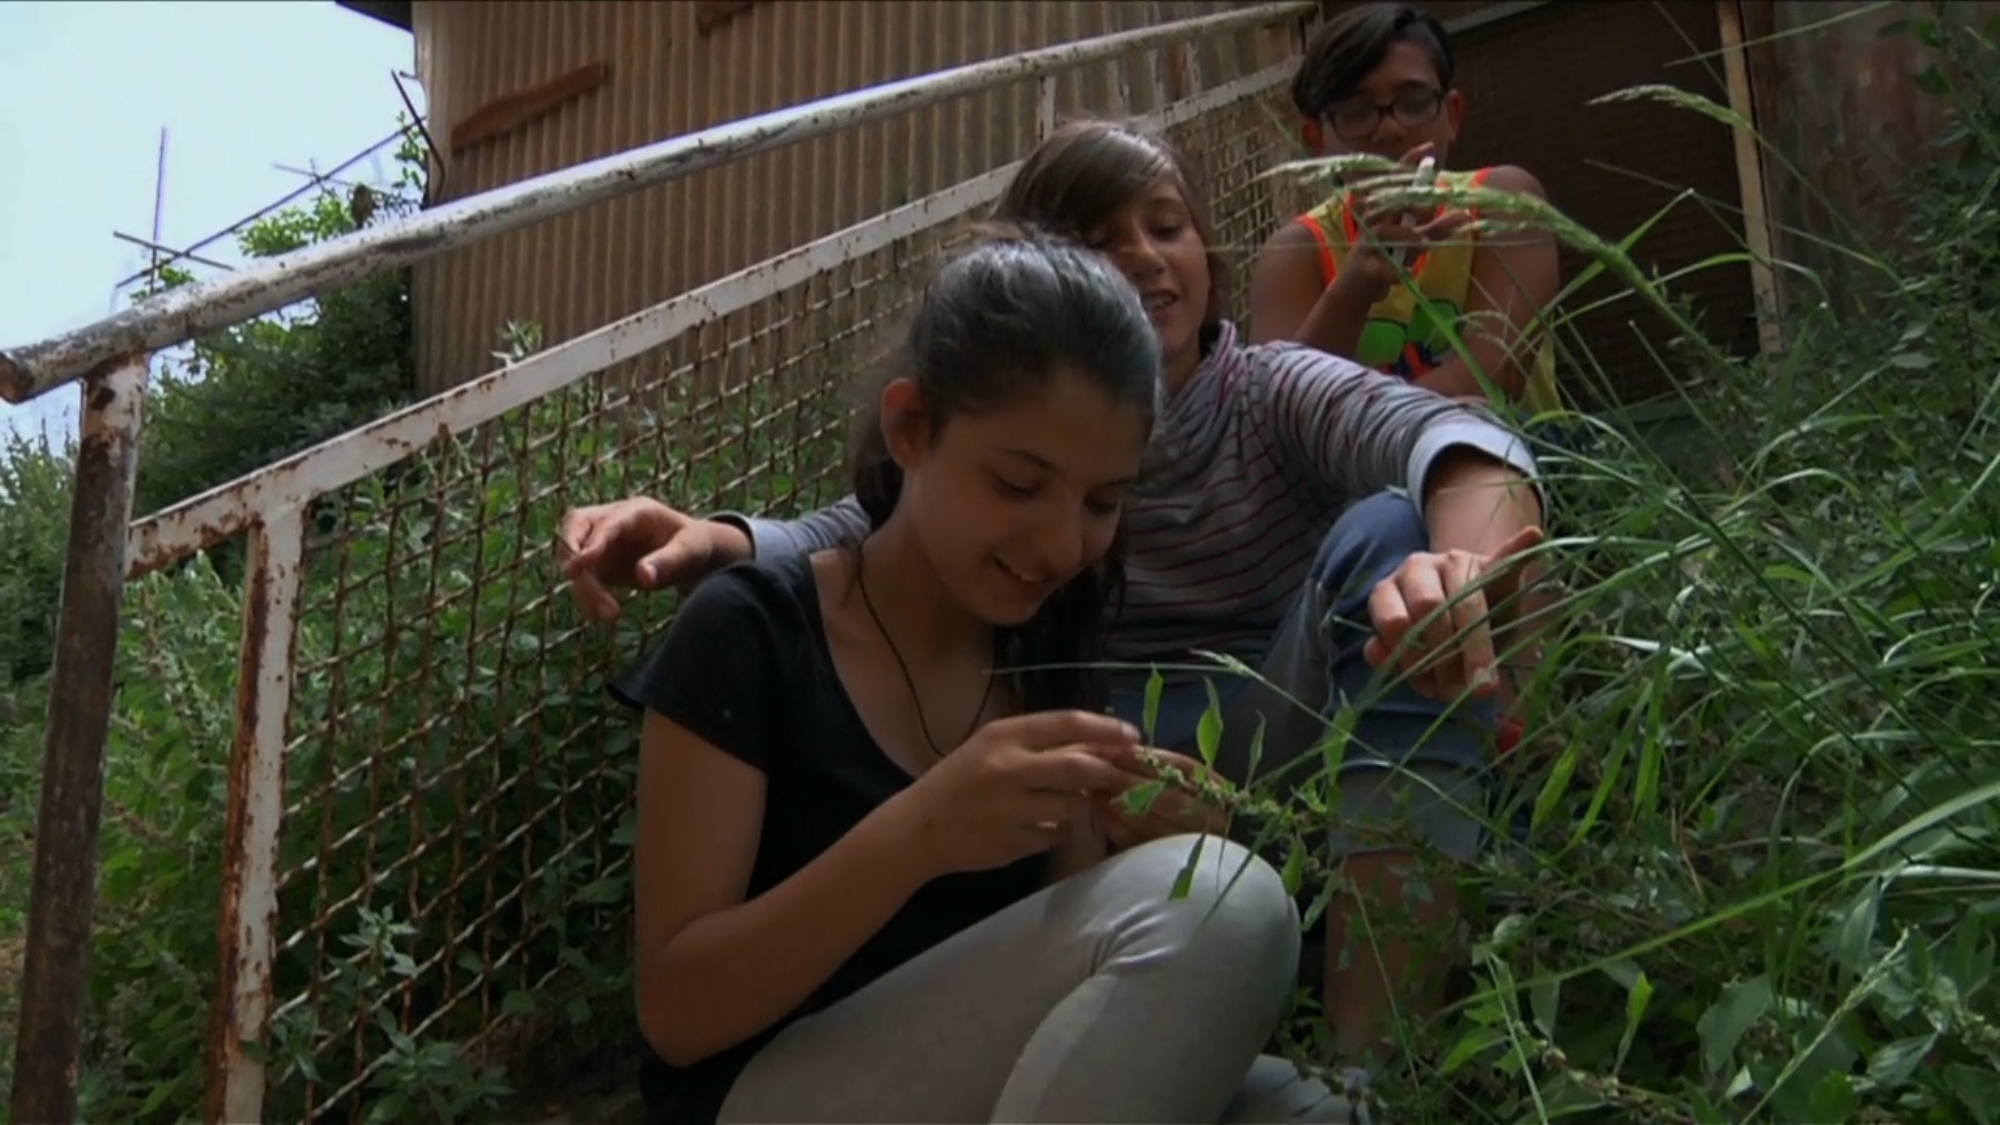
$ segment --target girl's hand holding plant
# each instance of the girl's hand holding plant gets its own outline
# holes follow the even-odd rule
[[[1138,731],[1114,717],[1073,710],[1018,715],[987,724],[882,808],[911,838],[932,876],[995,869],[1053,847],[1090,816],[1093,794],[1120,792],[1128,781],[1114,760],[1138,747]]]
[[[1167,836],[1190,833],[1223,834],[1228,827],[1227,811],[1206,801],[1196,786],[1228,792],[1230,784],[1201,762],[1173,751],[1135,746],[1117,750],[1109,756],[1125,777],[1119,791],[1099,796],[1095,801],[1099,824],[1109,844],[1121,850]],[[1151,797],[1143,813],[1126,811],[1123,794],[1152,782],[1165,782],[1165,787]]]

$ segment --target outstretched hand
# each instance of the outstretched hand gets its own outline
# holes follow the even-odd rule
[[[1375,669],[1392,667],[1404,674],[1413,688],[1432,699],[1451,700],[1468,694],[1483,699],[1498,689],[1500,655],[1495,643],[1497,608],[1503,622],[1520,616],[1520,603],[1537,570],[1528,554],[1545,539],[1541,527],[1525,527],[1494,551],[1484,555],[1460,550],[1415,553],[1372,590],[1368,605],[1375,633],[1365,645],[1364,656]]]
[[[711,572],[749,554],[749,545],[739,530],[711,521],[693,518],[654,500],[638,497],[606,504],[573,509],[563,514],[557,539],[563,574],[570,583],[572,598],[585,615],[600,622],[615,622],[622,612],[615,588],[655,591],[671,585],[685,593]]]

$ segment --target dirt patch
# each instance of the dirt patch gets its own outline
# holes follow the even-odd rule
[[[576,1083],[567,1090],[546,1092],[523,1099],[513,1117],[539,1125],[643,1125],[644,1114],[639,1092],[639,1060],[637,1054],[626,1054],[614,1064],[596,1067],[581,1072],[595,1075],[591,1080]]]

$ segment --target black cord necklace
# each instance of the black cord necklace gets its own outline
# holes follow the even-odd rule
[[[922,733],[935,756],[941,759],[946,755],[930,732],[918,690],[910,670],[893,638],[875,608],[866,586],[864,556],[861,550],[856,551],[856,579],[865,607],[896,661],[910,693]],[[979,726],[979,719],[984,714],[993,689],[994,675],[989,671],[986,678],[985,688],[965,737],[969,739]],[[995,644],[997,656],[997,638]]]

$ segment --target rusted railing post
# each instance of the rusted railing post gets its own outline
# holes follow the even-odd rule
[[[100,369],[86,377],[48,717],[11,1100],[11,1120],[22,1125],[58,1125],[75,1121],[79,1061],[96,885],[105,764],[127,553],[127,538],[147,375],[147,357],[136,355]]]
[[[1151,80],[1151,97],[1150,110],[1156,112],[1163,107],[1172,104],[1173,98],[1167,76],[1168,60],[1165,48],[1156,48],[1145,53]],[[1157,23],[1166,21],[1164,5],[1156,0],[1148,6],[1150,10],[1149,22]]]
[[[1197,93],[1206,88],[1203,80],[1201,58],[1201,42],[1197,40],[1189,40],[1181,43],[1178,49],[1179,66],[1189,94]]]
[[[245,1050],[244,1043],[265,1044],[272,1005],[272,966],[276,938],[278,849],[284,804],[284,770],[305,527],[299,509],[291,508],[274,514],[251,529],[238,671],[237,710],[229,780],[218,957],[218,986],[210,1024],[205,1117],[213,1125],[241,1125],[262,1120],[266,1077],[261,1057]]]

